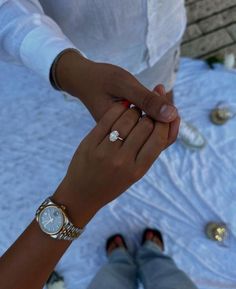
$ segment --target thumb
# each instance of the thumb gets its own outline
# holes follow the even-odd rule
[[[126,99],[136,106],[143,110],[147,115],[151,116],[155,120],[167,123],[171,122],[177,118],[178,116],[178,112],[175,106],[169,102],[165,96],[165,91],[163,86],[161,85],[157,87],[156,88],[154,92],[149,91],[149,90],[139,83],[132,89],[132,93],[130,92],[127,96],[126,94]]]

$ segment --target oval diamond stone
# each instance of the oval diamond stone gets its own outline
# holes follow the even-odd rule
[[[109,136],[109,140],[112,142],[115,142],[118,138],[119,134],[118,131],[112,131]]]

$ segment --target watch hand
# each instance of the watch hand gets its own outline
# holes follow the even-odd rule
[[[51,222],[51,218],[49,221],[45,222],[43,222],[43,225],[46,226]]]

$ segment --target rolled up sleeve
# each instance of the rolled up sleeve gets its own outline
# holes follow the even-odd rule
[[[23,64],[40,75],[48,81],[49,81],[49,76],[50,68],[55,58],[60,52],[68,48],[76,48],[73,44],[63,33],[59,26],[50,18],[44,14],[43,10],[38,1],[16,0],[0,0],[0,59],[7,61],[16,61]]]

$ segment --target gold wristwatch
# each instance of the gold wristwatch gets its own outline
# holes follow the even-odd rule
[[[71,241],[77,239],[84,230],[85,229],[75,227],[69,219],[66,213],[66,206],[62,205],[55,204],[50,198],[47,198],[40,206],[36,212],[36,219],[42,231],[48,235],[55,239],[62,240],[67,240]]]

